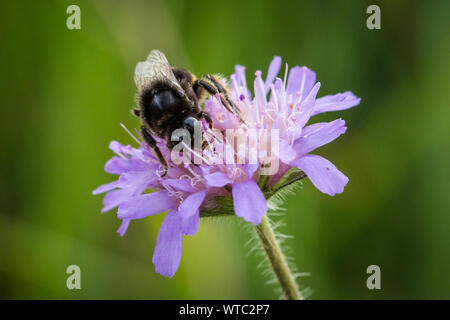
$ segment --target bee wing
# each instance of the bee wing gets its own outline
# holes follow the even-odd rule
[[[148,56],[146,61],[140,62],[136,65],[134,77],[135,84],[139,92],[141,92],[150,85],[156,81],[160,80],[163,81],[168,81],[181,90],[181,87],[178,82],[173,73],[170,65],[166,57],[161,51],[157,50],[152,50]]]

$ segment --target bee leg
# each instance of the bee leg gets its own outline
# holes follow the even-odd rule
[[[198,115],[199,117],[205,119],[208,124],[209,128],[210,129],[208,133],[217,141],[220,142],[224,142],[216,136],[212,130],[213,128],[213,122],[209,114],[205,111],[201,111]],[[207,144],[206,140],[205,140],[203,145],[203,149],[205,148]],[[223,131],[222,134],[223,136]]]
[[[198,95],[196,96],[200,96],[202,92],[202,89],[206,90],[209,94],[214,95],[218,93],[218,90],[214,87],[215,86],[203,78],[195,81],[193,85],[194,92]]]
[[[212,82],[217,89],[225,98],[231,108],[231,110],[239,111],[235,104],[232,101],[229,97],[228,94],[227,90],[221,85],[219,81],[215,76],[207,74],[207,75],[203,76],[207,79]]]
[[[155,140],[145,126],[142,126],[141,129],[142,134],[144,139],[149,146],[153,149],[159,161],[163,167],[164,168],[164,172],[162,175],[162,177],[166,175],[167,171],[167,164],[158,146],[157,145]]]
[[[205,119],[208,124],[209,128],[212,129],[213,127],[213,122],[209,114],[210,113],[204,112],[206,111],[202,111],[197,115],[201,118]]]
[[[220,92],[212,82],[204,77],[201,78],[203,79],[196,80],[196,81],[193,86],[196,93],[199,98],[202,94],[202,89],[206,90],[210,95],[215,95],[219,93],[220,97],[222,103],[228,111],[232,112],[233,109],[230,106],[225,97],[223,93]]]

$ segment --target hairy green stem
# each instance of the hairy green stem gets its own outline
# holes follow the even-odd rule
[[[258,236],[261,244],[268,259],[271,267],[275,274],[285,297],[289,300],[303,300],[304,298],[300,293],[295,278],[288,265],[286,258],[283,253],[274,233],[266,214],[262,219],[260,224],[255,227]],[[258,182],[260,189],[264,192],[266,189],[267,184],[269,180],[269,176],[265,176],[261,175]]]
[[[303,296],[300,293],[294,276],[289,268],[286,258],[281,250],[280,246],[276,238],[267,216],[264,216],[260,224],[256,228],[256,232],[266,255],[275,274],[285,296],[289,300],[303,300]]]

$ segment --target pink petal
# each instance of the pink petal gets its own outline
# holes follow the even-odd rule
[[[335,167],[331,162],[324,158],[316,155],[306,155],[291,163],[291,164],[304,171],[316,188],[320,190],[323,193],[333,196],[338,193],[342,193],[349,180],[346,176]]]
[[[135,194],[135,190],[131,188],[127,188],[123,189],[119,189],[108,192],[105,196],[103,200],[103,204],[104,206],[100,212],[104,213],[113,209],[116,207],[132,198]]]
[[[254,91],[256,102],[261,112],[261,108],[265,108],[267,101],[266,97],[266,93],[264,89],[264,83],[262,80],[261,75],[261,71],[257,71],[255,74],[254,87]],[[258,119],[260,118],[258,117],[262,117],[258,113],[257,118]]]
[[[178,213],[181,218],[187,218],[192,216],[196,213],[197,213],[206,195],[207,191],[208,190],[202,190],[202,191],[194,193],[188,196],[180,205],[178,209]]]
[[[317,99],[315,105],[314,110],[312,114],[313,115],[319,114],[325,112],[343,110],[356,106],[360,103],[361,99],[357,97],[350,91],[346,91],[346,92],[333,95],[328,95]]]
[[[297,151],[299,155],[303,155],[312,151],[319,147],[324,145],[334,140],[346,131],[345,121],[341,119],[336,120],[328,123],[318,123],[310,125],[304,128],[299,139],[295,143],[293,148]]]
[[[173,188],[179,191],[182,191],[190,193],[195,192],[195,190],[191,183],[191,180],[187,179],[166,179],[163,181]]]
[[[168,194],[166,190],[155,192],[147,194],[135,196],[120,205],[117,214],[120,219],[138,219],[142,218],[166,211],[174,207],[174,202],[172,198]]]
[[[299,127],[303,127],[309,120],[314,109],[315,103],[315,99],[321,84],[317,82],[306,97],[301,103],[300,108],[300,113],[298,117],[297,118],[297,126]]]
[[[154,171],[132,171],[126,172],[121,174],[119,180],[119,188],[134,188],[140,190],[140,191],[136,193],[140,193],[145,190],[147,186],[153,182],[157,177]]]
[[[196,234],[198,230],[200,216],[198,208],[195,214],[191,216],[186,218],[182,218],[180,217],[181,226],[181,230],[184,235],[192,235]]]
[[[245,85],[246,87],[246,82],[245,67],[241,65],[236,65],[235,68],[235,77],[236,81],[239,86]]]
[[[313,71],[306,67],[302,67],[296,66],[291,69],[289,74],[287,87],[286,91],[288,95],[292,95],[294,96],[299,92],[303,97],[307,96],[313,87],[316,81],[316,75]]]
[[[211,174],[204,174],[204,178],[206,179],[208,186],[213,187],[222,187],[226,185],[227,184],[231,183],[231,181],[226,174],[226,173],[219,171],[218,171]]]
[[[118,187],[118,181],[113,181],[113,182],[106,184],[100,186],[91,193],[94,195],[95,195],[110,191]]]
[[[118,155],[123,153],[127,153],[126,151],[126,147],[119,143],[120,142],[115,141],[111,141],[109,145],[109,147],[114,153],[118,154]]]
[[[264,85],[265,92],[267,93],[269,89],[270,84],[272,84],[279,72],[281,65],[282,60],[280,56],[275,56],[271,62],[269,67],[267,76]]]
[[[285,140],[280,140],[278,153],[277,155],[281,161],[285,163],[289,163],[293,160],[294,160],[297,154],[294,148]]]
[[[140,171],[149,170],[152,166],[140,160],[136,159],[125,159],[118,157],[112,157],[105,165],[104,169],[106,173],[117,174],[121,174],[125,172],[132,171]],[[153,165],[155,168],[156,170],[156,165]]]
[[[261,222],[262,217],[266,214],[267,210],[267,205],[266,200],[257,183],[252,180],[248,180],[243,182],[239,183],[233,185],[232,190],[233,201],[235,214],[240,217],[247,221],[257,225]]]
[[[117,231],[120,235],[121,236],[123,236],[127,230],[130,222],[132,220],[128,219],[124,219],[123,221],[122,219],[122,223],[121,225]]]
[[[175,274],[179,266],[182,254],[182,237],[180,221],[175,210],[171,210],[166,216],[161,226],[157,239],[152,261],[155,267],[155,271],[160,274],[170,278]]]

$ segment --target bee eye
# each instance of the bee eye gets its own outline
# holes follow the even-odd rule
[[[164,90],[157,93],[153,95],[149,95],[144,98],[144,105],[147,106],[146,111],[148,113],[149,118],[155,117],[158,118],[164,113],[168,113],[173,114],[179,112],[180,106],[181,104],[179,99],[172,91],[168,90]]]
[[[187,117],[183,120],[183,128],[188,130],[189,132],[193,133],[194,131],[195,126],[200,125],[200,122],[195,118],[191,116]]]

